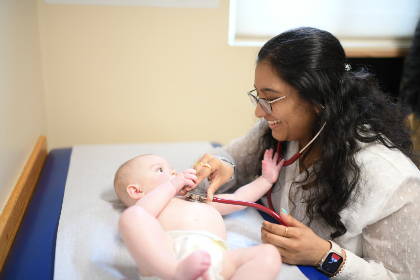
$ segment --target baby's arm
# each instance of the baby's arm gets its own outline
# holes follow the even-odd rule
[[[160,185],[148,193],[137,201],[135,205],[144,208],[148,212],[156,218],[168,203],[184,186],[189,185],[195,185],[197,181],[196,172],[194,169],[186,169],[170,181]]]
[[[276,152],[273,159],[273,150],[271,149],[265,152],[263,161],[262,162],[262,175],[258,178],[252,182],[240,188],[233,194],[226,194],[214,195],[217,197],[225,199],[253,202],[257,201],[260,198],[271,188],[272,184],[276,182],[277,178],[285,160],[281,160],[277,165],[278,155]],[[245,206],[241,206],[235,205],[218,203],[214,202],[206,202],[215,208],[223,215],[225,215],[245,208]]]

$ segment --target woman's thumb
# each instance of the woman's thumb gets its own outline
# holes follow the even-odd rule
[[[208,201],[212,201],[213,197],[214,194],[218,187],[215,182],[211,181],[213,182],[210,184],[208,189],[207,190],[207,199]]]

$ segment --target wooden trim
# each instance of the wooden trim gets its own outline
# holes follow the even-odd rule
[[[32,195],[47,155],[47,144],[45,136],[40,136],[26,164],[20,177],[17,182],[13,191],[10,196],[4,209],[0,216],[0,273],[2,269],[17,232],[30,199]]]

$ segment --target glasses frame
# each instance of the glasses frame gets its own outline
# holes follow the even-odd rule
[[[256,88],[248,92],[247,93],[256,108],[259,102],[261,107],[267,114],[272,114],[272,108],[271,104],[272,104],[289,96],[295,92],[293,92],[285,96],[269,101],[268,100],[264,98],[260,98],[257,91],[257,96],[256,96],[251,93],[257,90]],[[263,105],[262,107],[260,102],[267,103],[269,108],[270,108],[270,112],[267,111]],[[255,104],[253,101],[253,100],[256,102]]]

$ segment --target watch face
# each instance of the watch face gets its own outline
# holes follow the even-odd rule
[[[322,266],[323,269],[329,273],[332,274],[336,272],[342,263],[343,262],[343,258],[340,256],[332,252],[327,256]]]

